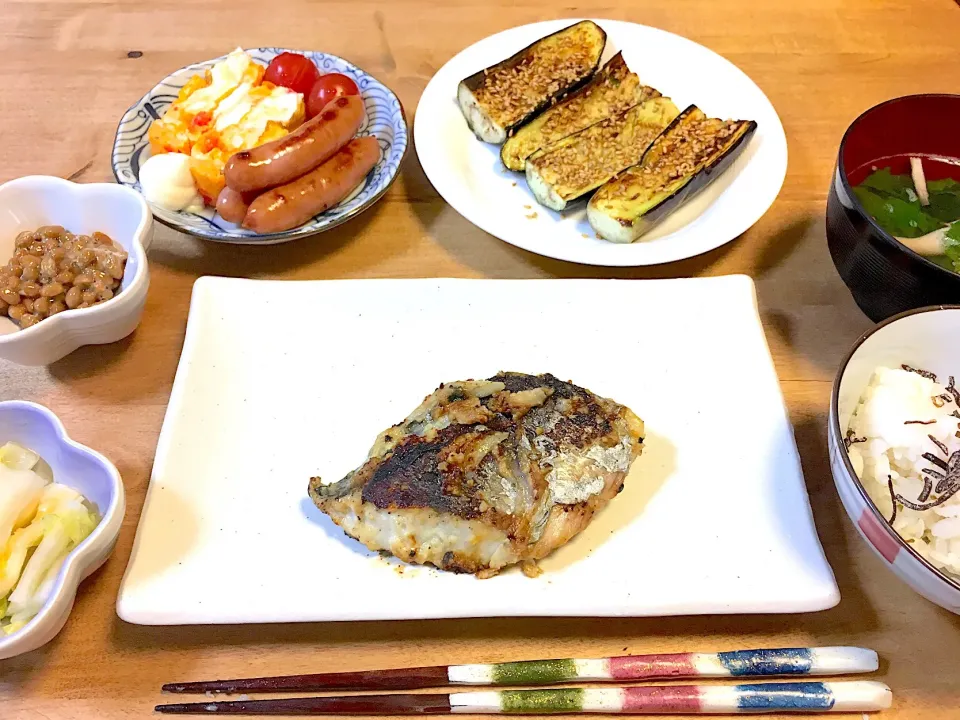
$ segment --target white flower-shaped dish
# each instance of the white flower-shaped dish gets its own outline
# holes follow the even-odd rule
[[[59,573],[50,596],[38,614],[25,626],[9,636],[0,635],[0,659],[9,658],[35,649],[50,641],[62,629],[73,606],[79,583],[104,563],[114,548],[125,512],[125,492],[118,470],[105,458],[92,450],[73,441],[67,434],[61,422],[50,410],[37,404],[20,401],[0,402],[0,445],[11,440],[37,452],[52,468],[55,481],[77,490],[97,509],[100,520],[90,535],[69,554]]]
[[[129,335],[139,323],[145,304],[149,282],[146,253],[153,236],[153,220],[148,206],[138,193],[122,186],[107,183],[77,184],[57,177],[43,176],[27,176],[0,185],[0,264],[5,264],[13,255],[17,233],[47,225],[59,225],[71,232],[87,234],[97,231],[104,232],[127,251],[128,259],[120,291],[111,300],[89,308],[64,311],[22,331],[7,316],[0,316],[0,358],[24,365],[43,365],[53,363],[83,345],[113,343]]]
[[[258,62],[266,66],[276,56],[285,52],[299,53],[311,59],[323,73],[341,73],[353,79],[358,86],[365,105],[366,117],[357,135],[377,137],[381,150],[381,159],[360,186],[340,204],[318,215],[304,225],[281,233],[258,234],[222,219],[211,207],[198,213],[171,211],[151,204],[151,209],[159,221],[179,231],[210,240],[236,244],[276,244],[326,231],[347,221],[372,205],[384,195],[397,176],[400,164],[407,150],[407,125],[400,102],[392,91],[369,74],[342,58],[320,52],[263,47],[244,50]],[[172,73],[126,111],[118,125],[112,158],[113,170],[118,182],[142,193],[138,178],[140,167],[150,155],[148,132],[151,123],[162,116],[189,78],[201,73],[227,56],[187,66]]]

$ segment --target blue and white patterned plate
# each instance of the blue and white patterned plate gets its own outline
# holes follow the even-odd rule
[[[151,205],[154,216],[160,221],[180,231],[210,240],[238,244],[275,244],[322,232],[343,223],[372,205],[385,193],[396,177],[408,143],[408,132],[403,110],[396,95],[378,80],[344,59],[320,52],[289,50],[283,48],[266,47],[245,50],[258,62],[266,66],[276,56],[284,52],[298,52],[310,58],[323,73],[337,72],[349,76],[357,83],[364,101],[367,116],[358,133],[376,137],[381,147],[381,159],[358,189],[340,204],[317,216],[302,226],[280,233],[258,234],[224,220],[209,207],[198,213],[170,211]],[[140,165],[150,156],[148,129],[153,120],[159,118],[176,98],[180,89],[190,77],[204,71],[227,56],[187,66],[171,74],[126,111],[119,124],[112,154],[112,166],[117,181],[142,193],[138,178]]]

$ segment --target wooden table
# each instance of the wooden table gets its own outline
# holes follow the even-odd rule
[[[0,362],[0,400],[20,398],[42,402],[59,414],[74,437],[111,457],[124,477],[129,509],[116,551],[104,568],[83,584],[73,613],[61,636],[41,650],[0,663],[0,717],[12,720],[149,717],[161,682],[178,679],[542,657],[787,645],[859,644],[877,649],[884,660],[880,676],[894,688],[896,719],[960,717],[960,620],[915,595],[871,555],[842,512],[828,470],[825,429],[830,384],[841,356],[870,322],[858,311],[830,262],[824,239],[824,204],[839,138],[855,115],[879,101],[907,93],[956,91],[960,70],[960,9],[951,0],[810,0],[795,6],[764,0],[624,0],[604,6],[564,6],[531,0],[348,2],[134,2],[130,0],[10,0],[0,5],[4,62],[0,74],[0,182],[26,174],[53,174],[84,182],[112,180],[108,159],[117,120],[126,107],[171,70],[239,46],[276,45],[321,49],[349,58],[394,88],[412,118],[421,92],[432,74],[459,49],[503,28],[544,19],[588,15],[636,21],[682,34],[728,57],[761,85],[780,113],[790,143],[790,169],[778,200],[762,220],[735,242],[702,257],[658,268],[610,271],[549,260],[514,249],[470,225],[442,201],[426,180],[413,151],[406,157],[400,180],[375,209],[321,237],[278,247],[241,248],[205,243],[159,226],[151,259],[152,283],[144,321],[133,337],[112,346],[84,348],[48,368],[23,368]],[[227,627],[148,628],[126,625],[113,612],[117,589],[129,554],[184,333],[192,281],[202,274],[291,279],[448,276],[504,278],[597,277],[647,278],[747,273],[756,280],[763,320],[793,421],[818,528],[844,597],[836,609],[811,615],[656,619],[526,619]]]

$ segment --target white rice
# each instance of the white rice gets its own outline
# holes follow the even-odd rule
[[[943,468],[923,457],[926,452],[945,462],[955,453],[960,452],[960,419],[952,414],[959,409],[953,395],[942,385],[916,373],[897,368],[880,367],[875,371],[850,420],[846,433],[850,460],[865,488],[883,515],[889,520],[894,512],[888,482],[892,482],[896,494],[915,504],[929,506],[942,496],[934,490],[925,501],[918,500],[924,489],[924,478],[929,476],[935,488],[941,479],[921,472],[925,469],[944,474]],[[892,528],[931,564],[960,578],[960,491],[941,504],[918,512],[899,503]],[[946,454],[933,438],[947,448]],[[932,421],[930,425],[914,421]]]

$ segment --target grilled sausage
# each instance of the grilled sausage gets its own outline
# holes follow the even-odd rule
[[[221,191],[217,199],[216,205],[217,213],[226,221],[238,224],[242,223],[247,212],[250,203],[256,195],[252,193],[240,193],[229,187],[224,187]]]
[[[284,231],[304,223],[314,216],[337,204],[352,191],[378,162],[380,155],[379,143],[372,137],[361,137],[351,141],[332,157],[312,171],[290,183],[264,192],[251,203],[242,226],[259,233],[271,233]]]
[[[312,170],[328,159],[353,137],[362,123],[364,115],[364,104],[360,96],[343,96],[333,100],[316,116],[288,135],[252,149],[239,152],[230,157],[224,169],[224,175],[227,186],[238,192],[258,191],[288,183]]]

